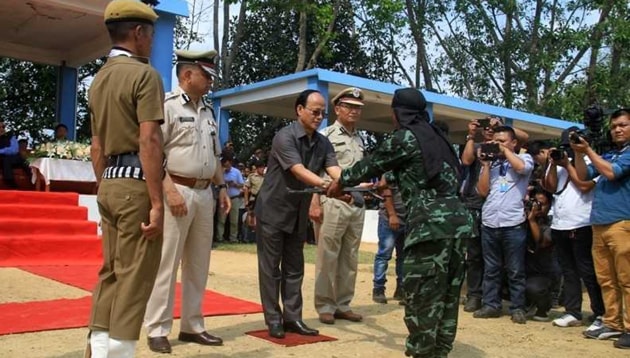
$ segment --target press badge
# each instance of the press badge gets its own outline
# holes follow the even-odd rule
[[[181,123],[190,122],[194,122],[195,120],[195,118],[193,117],[179,117],[179,122]]]
[[[504,193],[508,191],[508,182],[506,177],[505,176],[501,176],[500,178],[499,176],[499,191],[502,193]]]

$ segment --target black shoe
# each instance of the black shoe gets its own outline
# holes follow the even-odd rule
[[[404,291],[403,291],[402,287],[401,287],[397,285],[393,297],[394,300],[396,300],[400,301],[405,299]]]
[[[387,299],[385,295],[385,288],[374,288],[373,291],[372,298],[374,302],[382,304],[387,304]]]
[[[620,336],[618,340],[614,342],[614,346],[615,348],[624,349],[630,349],[630,333],[625,333]]]
[[[474,312],[478,310],[482,307],[482,302],[480,298],[478,297],[468,297],[464,306],[464,311],[467,312]]]
[[[297,321],[289,322],[285,322],[284,325],[284,330],[287,332],[292,332],[297,333],[301,335],[313,336],[317,336],[319,333],[319,331],[315,329],[309,328],[303,321],[299,320]]]
[[[280,339],[285,337],[285,332],[282,324],[278,323],[274,324],[270,324],[268,327],[269,335],[274,338],[278,338]]]
[[[193,333],[179,332],[178,341],[195,343],[203,345],[212,346],[220,346],[224,343],[220,337],[214,336],[205,331],[200,333]]]
[[[473,315],[474,318],[500,318],[502,313],[501,310],[492,308],[488,306],[483,306],[482,308],[474,312]]]
[[[168,337],[148,337],[148,345],[151,351],[159,353],[171,353],[171,346],[167,338]]]
[[[511,320],[515,323],[520,324],[526,324],[527,319],[526,321],[525,313],[523,310],[517,309],[515,309],[511,316]]]

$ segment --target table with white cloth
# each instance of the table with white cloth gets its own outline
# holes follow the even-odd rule
[[[50,192],[50,185],[51,181],[70,182],[77,182],[96,183],[96,179],[91,161],[87,161],[45,158],[39,158],[30,163],[33,173],[32,181],[36,186],[36,190],[41,190],[42,181],[45,185],[45,190]]]

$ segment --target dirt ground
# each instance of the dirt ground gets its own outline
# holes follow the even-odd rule
[[[313,344],[287,348],[245,335],[246,331],[265,328],[261,314],[215,317],[206,318],[206,327],[211,333],[221,336],[225,342],[223,347],[205,347],[193,344],[182,344],[175,339],[179,328],[179,321],[175,322],[171,339],[174,357],[328,357],[332,358],[353,357],[404,357],[404,341],[407,333],[403,321],[403,307],[392,301],[385,306],[371,302],[372,278],[372,265],[361,265],[357,283],[353,309],[364,315],[364,322],[358,324],[340,320],[331,326],[320,324],[313,306],[314,265],[307,264],[303,290],[304,294],[304,318],[307,324],[319,329],[322,334],[337,337],[338,341]],[[472,319],[471,314],[463,312],[460,305],[460,319],[456,342],[451,357],[471,358],[484,357],[604,357],[609,358],[630,356],[628,352],[614,348],[611,341],[587,340],[580,335],[584,327],[567,328],[561,329],[546,323],[529,321],[526,325],[514,325],[507,315],[499,319],[485,320]],[[82,356],[87,329],[74,329],[0,336],[0,357],[33,358],[37,357],[78,358]],[[256,255],[223,251],[213,251],[208,289],[245,299],[258,302],[258,291]],[[0,268],[0,303],[49,299],[65,297],[71,298],[85,296],[85,291],[57,283],[13,268]],[[142,337],[137,347],[137,357],[168,357],[150,352]],[[361,249],[375,251],[374,245],[365,244]],[[562,312],[553,311],[554,318]],[[387,293],[393,294],[393,286]]]

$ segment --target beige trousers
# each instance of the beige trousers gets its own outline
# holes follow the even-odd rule
[[[182,302],[181,315],[181,332],[192,333],[200,333],[205,331],[204,320],[201,309],[203,296],[205,292],[209,269],[210,257],[213,236],[213,218],[215,205],[211,188],[203,190],[190,188],[176,184],[177,188],[184,198],[188,212],[186,216],[180,217],[174,217],[166,205],[164,220],[164,241],[160,266],[153,290],[147,306],[144,323],[149,337],[158,337],[167,336],[171,331],[173,320],[173,308],[176,278],[181,263]]]
[[[317,253],[314,302],[317,313],[333,313],[337,310],[345,312],[350,310],[350,304],[354,295],[357,273],[359,245],[360,245],[364,219],[364,209],[355,207],[337,199],[323,198],[322,203],[324,214],[323,221],[319,233]]]
[[[602,320],[606,326],[619,331],[630,330],[630,220],[625,220],[608,225],[593,225],[593,244],[592,251],[597,278],[600,285],[605,306],[605,313]]]

